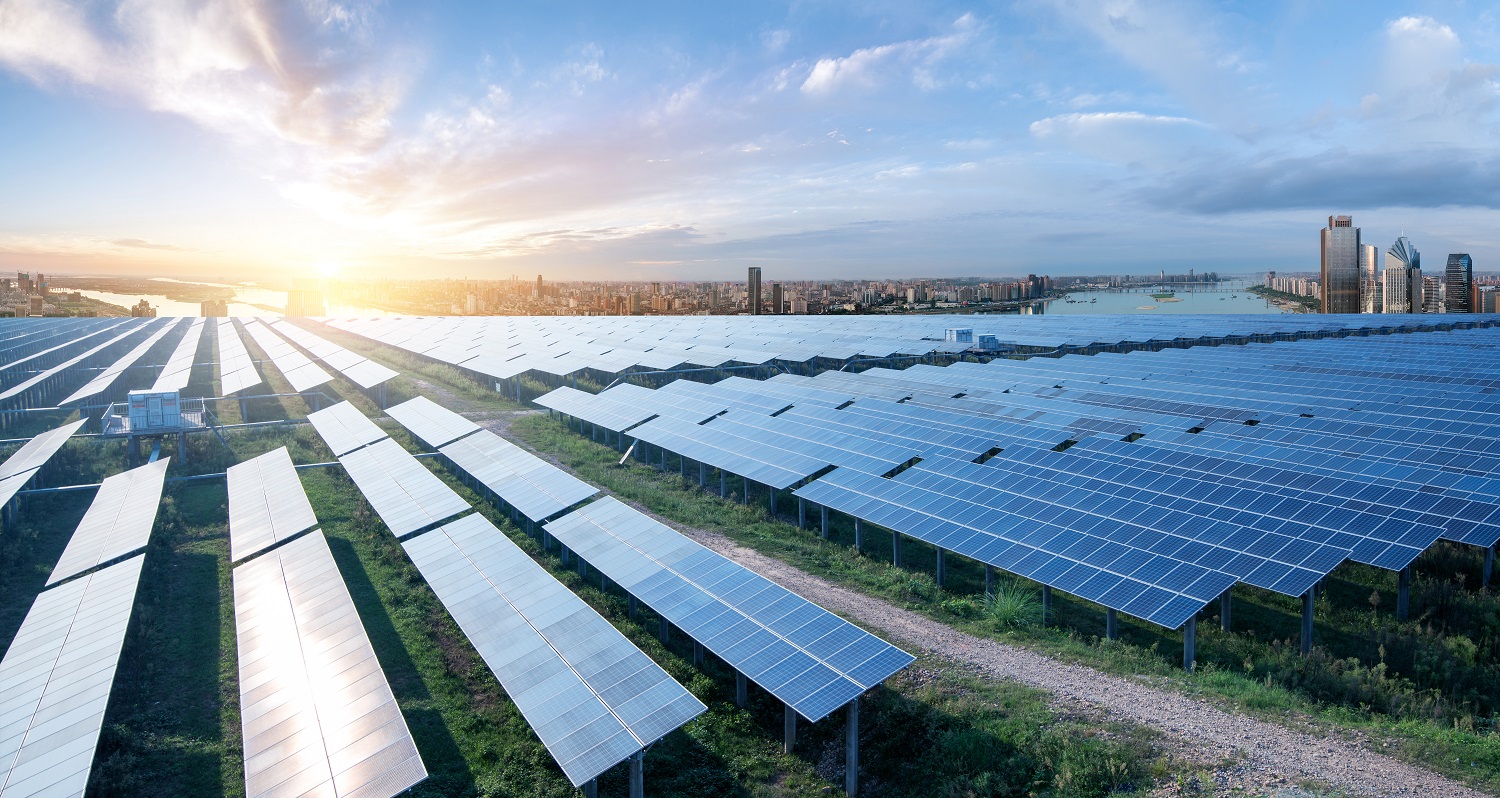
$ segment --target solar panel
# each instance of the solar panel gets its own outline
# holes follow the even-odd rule
[[[481,515],[474,514],[403,543],[406,551],[573,785],[580,786],[701,714],[707,708],[584,602],[544,570]]]
[[[226,469],[231,560],[236,562],[309,529],[318,524],[286,447],[282,447]]]
[[[53,429],[35,436],[0,464],[0,479],[7,478],[19,473],[32,471],[46,464],[65,443],[76,432],[85,424],[87,419],[80,419],[60,427]]]
[[[182,391],[190,381],[191,372],[206,326],[205,319],[200,318],[193,320],[185,335],[179,342],[149,391],[154,392]]]
[[[0,664],[0,788],[0,798],[43,796],[51,798],[77,798],[84,794],[132,610],[144,558],[142,554],[38,595]]]
[[[330,375],[257,320],[245,324],[245,329],[272,360],[296,393],[302,393],[333,380]]]
[[[23,489],[29,480],[36,474],[39,469],[32,469],[0,478],[0,507],[2,507],[14,497],[19,491]]]
[[[386,438],[372,445],[340,457],[340,461],[372,507],[398,538],[469,509],[469,504],[393,440]]]
[[[221,319],[215,329],[218,346],[221,389],[222,395],[231,396],[252,387],[262,384],[264,380],[257,367],[250,357],[233,322],[228,319]]]
[[[50,576],[47,585],[52,585],[145,547],[152,531],[160,501],[168,460],[162,459],[105,479]]]
[[[386,433],[347,400],[307,415],[308,419],[336,457],[387,437]]]
[[[311,352],[313,356],[367,390],[397,376],[397,372],[349,351],[281,318],[270,325],[274,330],[293,342]]]
[[[605,497],[546,525],[547,531],[593,566],[811,722],[820,720],[914,661],[914,657],[740,565],[704,547],[611,497]]]
[[[453,463],[532,521],[543,520],[597,494],[597,488],[540,459],[489,431],[484,430],[443,447],[440,452]]]
[[[430,447],[438,448],[480,429],[478,425],[422,396],[417,397],[389,408],[387,413]]]
[[[49,368],[39,371],[29,378],[18,382],[0,393],[0,402],[4,402],[12,398],[25,395],[28,391],[43,385],[58,375],[106,349],[139,332],[144,327],[134,324],[125,324],[118,327],[107,328],[117,334],[77,355]]]
[[[390,798],[427,778],[427,772],[322,532],[317,531],[235,568],[233,580],[246,796],[270,798],[293,798],[306,795],[351,796]]]
[[[142,358],[164,337],[179,326],[175,324],[167,324],[147,338],[130,351],[107,367],[87,383],[59,403],[64,405],[90,398],[107,391],[124,372]]]

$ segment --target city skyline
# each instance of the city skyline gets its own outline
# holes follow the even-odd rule
[[[799,6],[728,10],[582,8],[565,16],[545,10],[331,4],[288,9],[251,3],[194,13],[166,3],[89,7],[8,1],[0,42],[0,100],[8,110],[0,270],[231,276],[327,273],[493,277],[542,272],[555,279],[730,280],[757,264],[789,279],[1177,271],[1308,271],[1306,220],[1331,213],[1360,215],[1369,240],[1386,241],[1401,229],[1432,251],[1469,252],[1482,264],[1500,262],[1493,183],[1500,39],[1494,12],[1455,3],[1220,6],[1216,4],[1061,0],[1012,6]]]

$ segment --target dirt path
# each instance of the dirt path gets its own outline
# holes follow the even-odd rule
[[[690,527],[653,515],[659,520],[704,545],[823,606],[851,618],[906,647],[918,649],[1052,693],[1059,702],[1101,710],[1116,719],[1155,728],[1187,742],[1193,750],[1217,759],[1243,759],[1259,770],[1295,781],[1309,780],[1354,794],[1408,798],[1484,798],[1487,794],[1431,772],[1344,741],[1294,731],[1278,725],[1231,713],[1172,690],[1160,689],[1078,665],[1064,663],[1034,651],[963,633],[919,614],[838,585],[742,545],[718,533]],[[477,423],[522,445],[508,430],[508,418],[475,419]],[[536,453],[555,463],[544,451]]]

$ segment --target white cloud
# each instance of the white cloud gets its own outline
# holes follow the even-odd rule
[[[1109,127],[1132,124],[1165,126],[1182,125],[1205,127],[1202,122],[1191,118],[1147,114],[1132,111],[1126,112],[1074,113],[1050,117],[1033,122],[1029,128],[1032,134],[1042,138],[1074,133],[1085,130],[1097,130]]]
[[[935,74],[935,65],[969,43],[980,29],[980,22],[971,14],[965,14],[953,23],[951,33],[919,40],[910,40],[856,50],[848,56],[818,59],[800,88],[807,95],[827,95],[842,91],[871,89],[886,81],[901,66],[909,69],[911,82],[923,90],[939,88],[943,83]]]

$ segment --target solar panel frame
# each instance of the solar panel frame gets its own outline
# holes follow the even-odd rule
[[[316,526],[318,522],[298,476],[287,447],[281,447],[226,469],[231,562],[238,562]]]
[[[367,445],[375,443],[388,437],[386,433],[352,404],[347,400],[308,414],[307,418],[336,458]]]
[[[432,448],[436,449],[480,430],[480,426],[421,395],[386,409],[387,414]]]
[[[392,439],[384,438],[376,443],[340,457],[340,461],[365,498],[395,536],[399,538],[470,509],[470,505],[420,462]]]
[[[442,447],[440,451],[456,467],[484,486],[529,519],[536,522],[546,519],[596,495],[599,489],[538,458],[534,455],[487,430],[482,430]]]

